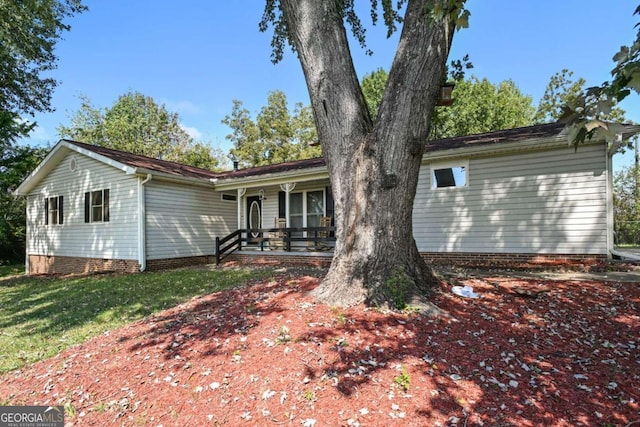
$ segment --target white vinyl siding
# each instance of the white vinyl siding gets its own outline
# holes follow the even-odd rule
[[[265,198],[262,202],[262,220],[263,228],[274,228],[274,220],[278,215],[278,194],[279,188],[275,187],[264,188],[264,194]],[[251,189],[247,191],[247,196],[253,196],[258,195],[258,191]],[[242,212],[243,218],[246,213],[246,208],[242,207]],[[246,195],[243,199],[246,203]],[[245,223],[243,222],[243,228]]]
[[[419,250],[425,252],[548,253],[585,254],[607,254],[606,157],[604,144],[581,146],[576,153],[572,148],[490,157],[469,159],[467,174],[467,186],[452,192],[433,188],[430,165],[422,165],[414,207],[414,234]]]
[[[28,197],[27,212],[28,219],[27,244],[27,253],[37,255],[66,256],[111,259],[137,259],[137,179],[119,170],[87,157],[74,153],[66,156],[34,189]],[[84,217],[85,213],[84,202],[85,192],[105,188],[110,189],[110,222],[85,224]],[[64,196],[64,223],[53,227],[45,227],[44,212],[44,199],[53,196]],[[76,163],[75,171],[69,166],[73,158]]]
[[[215,237],[224,237],[234,230],[237,219],[237,204],[221,200],[220,192],[215,192],[210,188],[176,184],[151,180],[146,186],[145,190],[146,206],[146,230],[147,260],[174,258],[209,255],[215,254]]]

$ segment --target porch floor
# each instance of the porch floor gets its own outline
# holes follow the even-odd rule
[[[301,250],[299,251],[293,250],[289,252],[282,250],[273,250],[266,248],[262,250],[258,247],[244,247],[240,250],[233,253],[235,254],[242,255],[265,256],[263,255],[274,256],[289,257],[293,256],[298,257],[316,257],[333,258],[333,250],[325,251],[317,251]]]

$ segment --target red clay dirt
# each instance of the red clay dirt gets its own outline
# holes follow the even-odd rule
[[[557,281],[512,278],[499,275],[456,279],[455,284],[472,286],[479,299],[465,298],[451,294],[451,285],[442,282],[432,300],[452,318],[429,318],[413,313],[392,313],[360,306],[341,310],[316,303],[306,294],[319,283],[320,270],[313,275],[281,272],[273,279],[201,297],[157,315],[87,341],[56,356],[0,377],[0,402],[12,405],[66,405],[68,426],[272,426],[640,426],[640,283]]]

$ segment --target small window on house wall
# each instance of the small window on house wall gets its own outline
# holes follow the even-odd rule
[[[221,200],[224,201],[233,201],[233,202],[237,201],[237,195],[232,193],[221,193]]]
[[[467,187],[468,177],[468,163],[464,163],[443,165],[436,165],[432,167],[432,188]]]
[[[85,192],[85,223],[102,222],[109,222],[109,189]]]
[[[45,225],[59,225],[63,224],[63,196],[58,196],[54,197],[45,198],[44,202],[45,206]]]

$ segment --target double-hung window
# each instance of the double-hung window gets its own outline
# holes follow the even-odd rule
[[[318,190],[316,191],[308,191],[290,194],[290,223],[291,227],[318,227],[320,224],[320,219],[324,214],[325,209],[324,204],[324,190]]]
[[[320,227],[320,218],[325,215],[325,194],[324,190],[316,190],[314,191],[306,191],[295,193],[291,193],[289,197],[289,223],[291,228],[312,227]]]
[[[324,193],[321,189],[320,191],[313,191],[307,192],[306,203],[306,211],[307,227],[319,227],[321,217],[324,216]]]
[[[85,223],[102,222],[109,222],[109,189],[104,189],[95,191],[87,192],[85,194]]]
[[[304,226],[303,195],[303,193],[291,193],[290,196],[290,207],[289,213],[290,227],[295,228],[300,228]]]
[[[45,206],[45,225],[59,225],[63,224],[63,196],[57,196],[45,198],[44,202]]]

